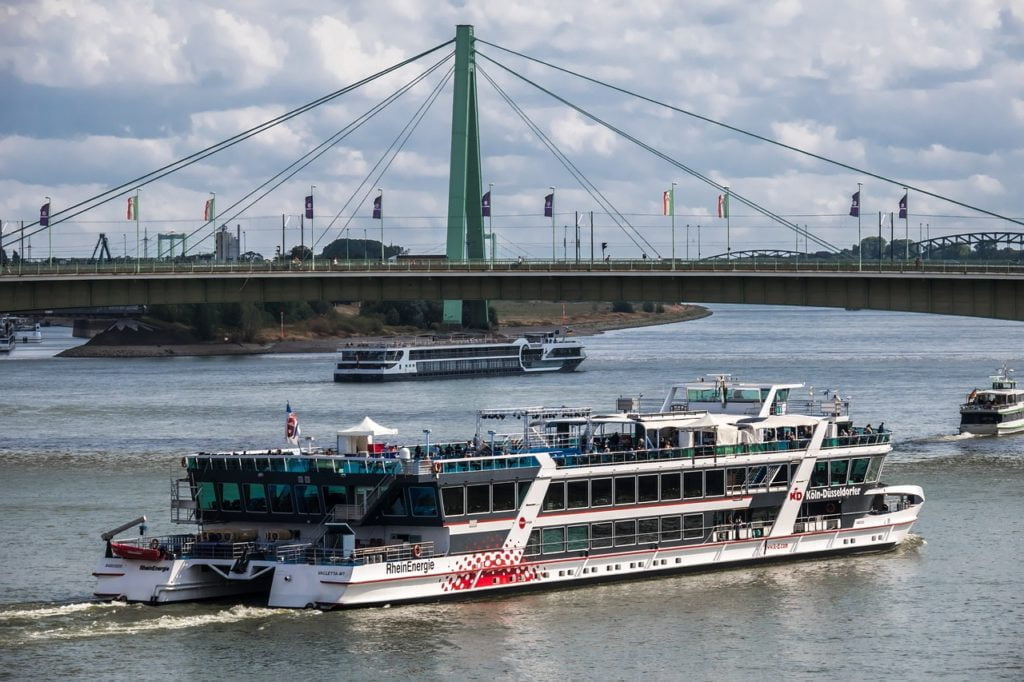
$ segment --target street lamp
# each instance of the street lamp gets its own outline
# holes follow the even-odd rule
[[[551,193],[551,207],[552,229],[552,263],[554,263],[556,259],[556,238],[555,215],[555,186],[549,186]]]
[[[490,454],[493,456],[495,453],[495,440],[496,432],[493,430],[488,430],[489,441],[490,447]]]
[[[427,428],[422,430],[425,438],[425,452],[428,459],[430,458],[430,439],[431,429]]]

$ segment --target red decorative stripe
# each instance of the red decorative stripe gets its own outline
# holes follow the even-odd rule
[[[91,574],[95,577],[120,577],[126,574],[122,572],[120,573],[108,572],[94,572]]]

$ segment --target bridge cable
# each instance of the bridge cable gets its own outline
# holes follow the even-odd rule
[[[454,42],[452,39],[404,60],[352,84],[316,99],[290,111],[268,120],[251,128],[157,169],[86,199],[52,214],[49,227],[42,227],[25,235],[30,236],[51,228],[74,217],[125,195],[124,190],[145,186],[165,176],[177,171],[260,133],[352,91],[379,78],[403,67]],[[36,220],[7,235],[10,239],[5,244],[12,244],[15,240],[14,235],[39,224]],[[82,210],[74,211],[84,206]],[[0,247],[5,243],[0,241]]]
[[[322,240],[341,216],[370,178],[391,153],[391,157],[377,175],[357,205],[363,205],[373,188],[381,179],[425,116],[439,95],[444,86],[449,82],[454,71],[454,65],[439,82],[377,161],[323,231],[320,236],[311,246],[311,251]],[[338,229],[339,239],[341,233],[347,229],[355,216],[354,211],[348,218],[343,226]]]
[[[613,85],[579,73],[495,44],[476,37],[476,41],[506,52],[590,82],[691,117],[815,159],[904,188],[981,213],[1024,226],[1024,220],[1016,219],[956,200],[950,197],[931,192],[916,186],[859,168],[773,139],[651,98],[618,86]]]
[[[477,69],[506,102],[520,117],[537,137],[560,162],[587,192],[607,213],[628,238],[643,252],[650,249],[658,258],[661,254],[611,203],[607,198],[583,173],[540,128],[485,71],[478,63]],[[647,250],[626,230],[615,216],[617,215],[648,246]]]
[[[615,126],[594,115],[515,71],[492,59],[485,54],[478,52],[476,54],[573,109],[590,119],[674,166],[724,193],[725,187],[696,170],[691,168]],[[839,253],[841,249],[803,228],[736,192],[730,189],[729,193],[730,199],[734,198],[758,212],[820,245]]]
[[[365,112],[292,163],[229,206],[225,212],[229,212],[265,187],[273,183],[268,189],[229,217],[222,219],[218,216],[218,222],[226,223],[236,219],[246,211],[284,183],[342,141],[432,73],[451,57],[455,52],[451,52],[433,65]],[[189,245],[186,252],[201,244],[210,236],[216,232],[216,224],[213,231],[199,240]],[[186,237],[190,238],[205,228],[209,223],[204,223]]]

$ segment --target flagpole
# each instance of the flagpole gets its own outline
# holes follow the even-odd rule
[[[556,262],[556,237],[555,214],[555,187],[549,186],[552,198],[551,205],[552,231],[552,263]]]
[[[496,246],[493,228],[493,183],[488,183],[488,195],[489,199],[488,214],[488,228],[490,236],[491,250],[490,269],[493,269],[495,257],[495,252]]]
[[[51,197],[45,197],[48,211],[47,222],[47,235],[48,233],[49,254],[48,258],[50,267],[52,265],[52,226],[50,223],[49,216],[53,214],[51,203]]]
[[[725,186],[725,202],[724,209],[727,222],[727,260],[731,260],[731,250],[730,223],[731,221],[729,207],[729,186]]]
[[[858,271],[862,271],[862,248],[861,225],[861,217],[863,204],[862,183],[858,182],[858,252]]]
[[[672,241],[672,270],[676,270],[675,234],[675,222],[674,191],[677,184],[676,182],[672,182],[670,192],[671,229]]]
[[[311,271],[315,271],[315,231],[314,220],[315,210],[312,208],[316,205],[313,200],[314,192],[316,185],[311,185],[310,195],[311,201],[310,222],[311,220]]]
[[[140,234],[139,211],[139,198],[140,188],[137,188],[134,202],[133,211],[136,224],[136,273],[140,272]]]
[[[905,260],[909,260],[909,191],[907,187],[904,187],[905,193],[905,197],[907,198],[904,219],[905,217]]]
[[[382,188],[378,188],[380,203],[381,239],[381,264],[383,265],[385,261],[384,252],[384,225],[383,196],[383,192]]]

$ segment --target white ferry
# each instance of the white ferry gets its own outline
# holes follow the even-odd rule
[[[1019,388],[1016,379],[1012,378],[1013,370],[1004,365],[999,371],[997,375],[991,376],[991,388],[971,391],[966,401],[960,408],[961,418],[959,433],[969,433],[977,435],[1006,435],[1024,431],[1024,389]]]
[[[42,329],[41,324],[26,318],[15,318],[14,323],[14,327],[17,338],[23,343],[41,343],[43,339]]]
[[[414,379],[459,378],[527,373],[564,372],[574,371],[586,357],[582,343],[555,332],[529,333],[515,339],[467,337],[435,337],[422,341],[383,342],[378,344],[355,344],[338,349],[334,377],[335,382],[373,382]]]
[[[182,534],[118,539],[116,535],[144,522],[144,516],[103,535],[107,549],[95,570],[99,598],[159,603],[243,594],[261,595],[270,607],[331,608],[376,605],[660,575],[777,561],[886,550],[906,540],[925,500],[917,485],[888,485],[883,481],[884,459],[891,450],[890,433],[873,433],[852,424],[843,401],[808,401],[800,415],[786,385],[758,385],[758,410],[752,414],[717,414],[706,410],[594,413],[588,408],[540,407],[481,411],[475,438],[457,443],[421,443],[390,453],[382,441],[396,432],[369,421],[338,433],[336,448],[200,453],[186,456],[172,488],[172,520],[196,527]],[[693,384],[672,387],[677,398],[705,388]]]
[[[0,353],[9,354],[15,350],[17,342],[17,337],[13,320],[5,316],[0,318]]]

